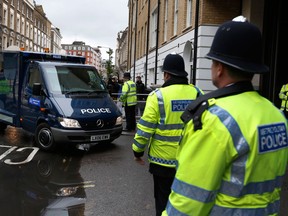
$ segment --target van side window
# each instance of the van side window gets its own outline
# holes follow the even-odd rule
[[[35,67],[30,67],[28,72],[29,74],[28,83],[28,87],[31,88],[32,88],[34,83],[42,83],[42,82],[39,70]]]

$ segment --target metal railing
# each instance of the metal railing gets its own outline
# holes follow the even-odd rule
[[[138,121],[141,117],[143,114],[145,108],[146,102],[146,98],[147,98],[148,94],[137,94],[137,97],[138,99],[140,95],[141,97],[145,98],[145,99],[141,100],[137,100],[136,111],[136,120]],[[125,117],[124,107],[121,106],[123,105],[119,103],[119,96],[122,94],[116,93],[112,93],[111,95],[113,99],[114,103],[115,102],[122,113],[123,117]]]

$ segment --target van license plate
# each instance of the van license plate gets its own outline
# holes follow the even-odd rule
[[[96,141],[109,140],[110,138],[110,134],[102,134],[104,135],[99,135],[91,136],[90,140],[92,141]]]

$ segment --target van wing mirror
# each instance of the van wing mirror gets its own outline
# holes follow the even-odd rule
[[[42,87],[41,83],[34,83],[33,86],[32,90],[32,94],[36,96],[40,96],[41,95],[41,91]]]

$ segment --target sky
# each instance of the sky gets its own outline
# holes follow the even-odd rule
[[[108,48],[112,48],[114,53],[113,56],[114,56],[117,43],[117,32],[125,30],[128,25],[128,0],[35,0],[37,5],[42,5],[47,18],[49,19],[53,26],[59,28],[62,38],[61,44],[71,44],[75,41],[83,41],[86,45],[90,45],[91,47],[102,46],[101,51],[103,59],[108,59],[108,53],[107,55]]]

